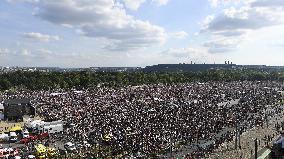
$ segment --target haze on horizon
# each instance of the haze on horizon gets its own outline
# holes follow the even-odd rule
[[[163,63],[189,63],[193,61],[199,63],[224,63],[225,59],[237,64],[250,64],[283,65],[284,53],[284,0],[278,0],[158,0],[38,0],[1,0],[0,5],[0,66],[33,66],[84,67],[107,66],[144,66]]]

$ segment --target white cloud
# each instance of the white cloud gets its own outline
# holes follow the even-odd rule
[[[279,41],[271,41],[269,44],[274,47],[284,47],[284,41],[282,40],[283,41],[277,40]]]
[[[42,48],[43,49],[39,49],[37,50],[38,54],[47,55],[51,55],[54,53],[50,50],[46,49]]]
[[[193,59],[200,60],[204,58],[208,58],[208,54],[209,55],[205,49],[199,48],[193,48],[190,47],[186,48],[171,48],[167,50],[162,52],[163,55],[167,55],[175,57],[184,58],[188,58],[189,60],[189,58]]]
[[[24,49],[21,49],[20,53],[19,51],[20,55],[27,56],[31,55],[31,51],[27,49],[23,48]]]
[[[273,2],[271,1],[249,1],[246,3],[240,0],[239,2],[245,4],[238,7],[232,7],[224,9],[223,12],[217,15],[211,15],[205,18],[202,25],[201,33],[205,33],[211,36],[211,40],[203,45],[208,48],[210,52],[228,52],[238,48],[238,46],[244,39],[248,33],[264,28],[280,25],[284,23],[284,12],[282,7],[280,7],[282,3],[277,0]],[[230,1],[222,1],[218,0],[213,3],[227,3]],[[277,8],[275,8],[275,4],[279,4]]]
[[[22,2],[35,3],[39,2],[41,0],[5,0],[10,3]]]
[[[202,21],[201,26],[202,24],[202,28],[200,29],[204,30],[208,29],[209,26],[211,22],[215,19],[215,15],[210,15],[206,16],[206,18]]]
[[[60,40],[60,37],[59,36],[55,36],[44,34],[33,32],[29,33],[23,33],[23,37],[25,38],[34,40],[44,42],[56,41]]]
[[[242,35],[246,35],[249,31],[248,30],[244,30],[238,29],[240,30],[229,30],[215,31],[210,34],[215,35],[217,35],[225,37],[238,37]]]
[[[153,0],[151,1],[159,6],[165,5],[170,1],[168,0]]]
[[[2,49],[0,47],[0,55],[2,54],[3,56],[13,58],[11,57],[18,56],[29,56],[31,55],[31,51],[25,48],[17,49],[6,49],[8,48]]]
[[[269,9],[265,9],[253,8],[244,7],[242,8],[237,10],[234,8],[226,9],[223,14],[221,14],[215,17],[208,22],[207,25],[203,26],[206,30],[213,31],[233,30],[244,29],[250,29],[248,30],[258,29],[269,26],[281,24],[282,21],[283,23],[283,13],[278,13],[274,11]]]
[[[208,52],[213,53],[220,53],[234,51],[239,45],[242,40],[241,39],[243,38],[229,38],[225,37],[225,38],[221,36],[214,36],[213,40],[205,42],[203,45],[208,48]]]
[[[229,8],[224,9],[222,13],[217,15],[211,15],[205,18],[203,25],[203,29],[208,30],[215,31],[219,30],[252,29],[258,29],[275,25],[278,25],[284,22],[284,14],[283,10],[284,5],[284,1],[280,0],[261,0],[257,1],[248,1],[245,5],[241,5],[241,7],[232,6]],[[233,0],[223,0],[224,1],[228,2]],[[218,0],[217,0],[220,4],[222,0]],[[276,6],[279,8],[277,9],[273,8]],[[238,2],[242,2],[241,0]]]
[[[5,66],[52,66],[59,67],[57,66],[68,67],[74,67],[75,65],[79,67],[78,63],[81,63],[77,61],[85,61],[89,60],[90,61],[88,62],[93,61],[94,57],[90,58],[87,59],[84,55],[71,52],[67,53],[61,52],[53,52],[50,50],[44,48],[38,49],[28,49],[24,47],[22,48],[15,48],[11,50],[9,50],[9,54],[7,54],[1,55],[1,52],[0,54],[1,60]],[[65,60],[60,60],[63,59]],[[93,65],[88,65],[91,66]]]
[[[256,7],[274,7],[279,8],[279,7],[283,8],[284,6],[284,1],[282,0],[263,0],[259,1],[261,0],[253,2],[252,2],[251,6]]]
[[[248,4],[253,2],[256,0],[208,0],[212,7],[224,6],[233,5]]]
[[[6,54],[8,58],[12,59],[16,57],[18,59],[25,58],[29,58],[34,60],[39,58],[44,59],[53,58],[55,60],[60,57],[63,57],[63,55],[56,53],[55,53],[52,51],[44,48],[36,49],[28,49],[24,47],[22,48],[16,48],[11,50],[7,50],[6,48]],[[66,55],[71,56],[70,54],[66,54]],[[1,53],[1,48],[0,50],[0,55]],[[58,60],[60,61],[62,60]]]
[[[5,55],[10,53],[10,50],[6,48],[0,48],[0,55]]]
[[[209,53],[207,48],[205,47],[187,47],[183,48],[171,48],[164,51],[158,54],[159,56],[155,57],[158,59],[156,63],[189,63],[192,61],[196,63],[213,63],[216,61],[220,61],[219,56],[219,54],[213,54]]]
[[[98,0],[94,1],[90,0],[63,0],[59,1],[41,0],[34,6],[38,8],[35,16],[55,24],[67,26],[79,30],[85,36],[102,39],[105,39],[109,41],[109,45],[103,47],[106,49],[120,51],[129,51],[163,44],[167,36],[165,31],[161,26],[154,25],[149,22],[136,19],[132,16],[127,14],[125,9],[123,8],[113,0]]]
[[[220,5],[221,4],[227,3],[231,1],[232,0],[209,0],[210,3],[212,7],[216,7]]]
[[[211,6],[216,7],[219,5],[219,0],[209,0],[209,1],[211,5]]]
[[[170,34],[171,36],[175,38],[182,39],[186,38],[188,35],[188,33],[184,31],[180,31],[178,32],[174,32]]]
[[[137,10],[146,0],[122,0],[127,8],[133,10]]]
[[[150,1],[150,0],[121,0],[124,4],[126,7],[127,8],[133,10],[138,10],[142,4],[148,1]],[[153,3],[158,6],[167,5],[167,2],[168,4],[169,0],[151,0],[152,3]]]

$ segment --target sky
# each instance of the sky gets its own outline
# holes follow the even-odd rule
[[[224,63],[224,61],[230,61],[236,64],[284,65],[284,0],[0,0],[0,66],[61,67],[111,67],[116,66],[129,67],[136,66],[143,67],[156,64],[175,63],[188,63],[192,61],[196,63]]]

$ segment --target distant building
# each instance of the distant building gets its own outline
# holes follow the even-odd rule
[[[91,67],[90,70],[94,72],[134,72],[139,71],[142,69],[139,67]]]
[[[31,104],[30,100],[28,99],[8,99],[10,100],[5,100],[3,105],[4,107],[4,119],[7,120],[23,120],[23,116],[26,115],[35,115],[35,109]]]
[[[157,64],[159,65],[148,66],[143,69],[144,72],[190,72],[201,71],[213,69],[232,69],[237,64],[192,64]]]

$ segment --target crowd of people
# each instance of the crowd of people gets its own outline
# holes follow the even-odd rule
[[[264,126],[267,119],[267,115],[266,106],[276,104],[283,98],[279,92],[284,90],[283,84],[271,81],[254,82],[248,81],[236,81],[234,82],[210,82],[200,83],[196,82],[179,84],[152,84],[137,86],[129,86],[114,88],[99,86],[95,88],[65,90],[33,91],[22,90],[12,94],[7,93],[3,95],[3,99],[14,98],[30,98],[37,109],[37,113],[44,121],[51,121],[62,120],[66,124],[63,135],[64,140],[75,142],[88,141],[94,146],[108,147],[109,153],[113,156],[124,155],[124,157],[136,156],[145,157],[170,154],[174,149],[180,145],[196,145],[197,148],[188,150],[187,158],[194,158],[203,156],[217,148],[223,143],[232,140],[235,134],[235,126],[239,122],[241,133],[257,125]],[[207,146],[200,146],[205,141],[212,141]],[[238,101],[234,105],[232,101]]]

